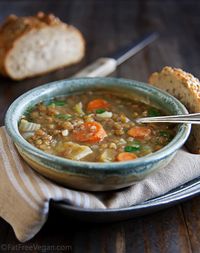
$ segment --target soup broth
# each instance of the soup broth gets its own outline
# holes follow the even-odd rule
[[[44,152],[69,159],[76,160],[94,162],[119,162],[136,159],[161,149],[170,142],[176,133],[176,126],[171,124],[164,123],[138,124],[134,120],[139,117],[154,116],[165,115],[163,111],[151,105],[120,95],[120,93],[107,91],[88,91],[86,92],[64,97],[56,97],[49,101],[43,101],[28,109],[19,122],[19,130],[23,137],[30,143]]]

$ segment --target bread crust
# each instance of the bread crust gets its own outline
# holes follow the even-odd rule
[[[15,44],[20,39],[28,33],[34,30],[39,30],[48,27],[52,27],[61,26],[67,31],[73,30],[79,37],[83,45],[83,49],[82,56],[84,56],[85,48],[85,41],[80,31],[74,27],[63,22],[57,17],[52,14],[46,14],[42,12],[38,12],[35,16],[22,17],[18,17],[14,15],[9,15],[0,28],[0,72],[2,75],[11,77],[13,79],[20,80],[25,78],[17,78],[10,76],[9,72],[6,67],[6,59],[12,49],[14,48]],[[59,68],[54,69],[50,69],[44,72],[37,74],[37,75],[41,75],[53,71]],[[67,66],[66,64],[62,67]],[[36,76],[34,73],[33,76]],[[67,64],[70,65],[72,64]]]
[[[200,81],[191,74],[184,71],[182,69],[166,66],[160,72],[156,72],[150,75],[149,80],[148,80],[150,84],[155,86],[168,92],[172,95],[179,99],[187,108],[190,113],[196,113],[200,112]],[[187,148],[193,153],[200,154],[200,125],[193,125],[192,128],[191,133],[186,143]]]

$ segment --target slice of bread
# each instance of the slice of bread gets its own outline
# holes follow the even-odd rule
[[[189,73],[185,72],[181,69],[173,68],[167,66],[162,69],[161,72],[156,72],[152,74],[149,78],[149,83],[161,89],[166,91],[172,95],[180,100],[187,108],[190,113],[195,113],[200,112],[200,81]],[[200,125],[193,125],[191,133],[186,143],[186,145],[191,152],[194,153],[200,154]]]
[[[70,65],[78,62],[83,58],[85,50],[85,43],[82,35],[79,30],[62,22],[52,14],[47,15],[40,11],[36,16],[26,17],[18,17],[14,15],[9,16],[5,22],[0,28],[0,73],[15,80],[19,80],[52,71],[62,67]]]

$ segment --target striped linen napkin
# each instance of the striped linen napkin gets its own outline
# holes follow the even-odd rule
[[[13,144],[4,127],[0,127],[0,216],[8,222],[12,226],[19,241],[23,242],[32,238],[41,228],[47,219],[49,210],[49,203],[52,198],[55,201],[64,201],[69,205],[85,208],[101,209],[127,207],[144,201],[163,194],[176,187],[188,181],[200,176],[200,156],[191,154],[184,150],[179,150],[172,162],[166,167],[150,175],[146,178],[130,187],[120,190],[103,193],[92,193],[68,189],[57,185],[46,179],[30,168],[17,152]]]

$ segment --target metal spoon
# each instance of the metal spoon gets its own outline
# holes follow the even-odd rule
[[[195,114],[178,115],[165,116],[149,117],[140,118],[136,119],[136,122],[139,123],[158,123],[160,122],[165,123],[163,122],[170,123],[183,123],[196,124],[200,124],[200,113],[193,113]]]

